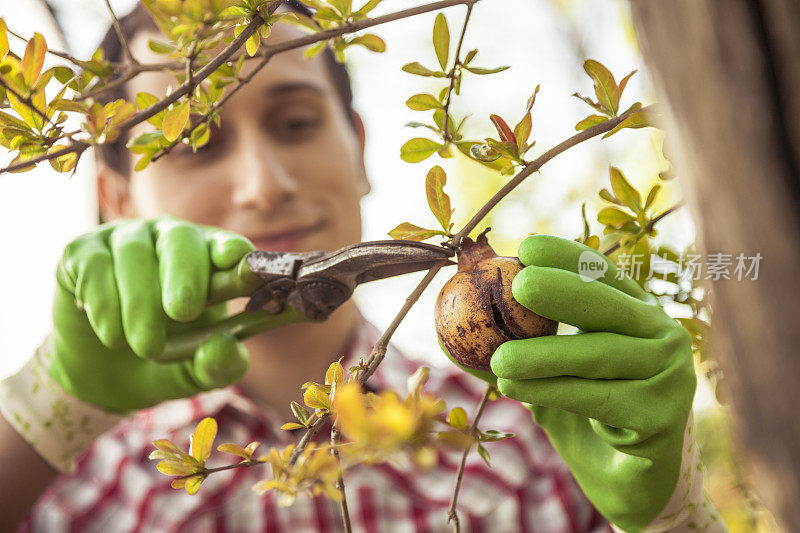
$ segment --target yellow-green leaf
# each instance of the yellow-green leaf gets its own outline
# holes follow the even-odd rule
[[[204,462],[209,458],[217,431],[217,423],[215,419],[207,417],[198,423],[194,432],[190,439],[190,453],[197,461]]]
[[[230,443],[225,443],[218,446],[217,450],[221,452],[236,455],[246,459],[248,458],[245,449],[241,446],[236,444]]]
[[[575,129],[579,131],[584,130],[601,123],[605,122],[609,118],[606,116],[594,114],[580,121],[576,124]]]
[[[449,30],[446,18],[443,13],[438,13],[435,19],[433,33],[433,44],[437,58],[442,70],[446,70],[449,58],[450,37]]]
[[[47,47],[44,37],[40,33],[35,32],[33,37],[28,42],[21,63],[21,70],[23,78],[28,87],[32,87],[38,78],[45,58]]]
[[[283,424],[280,429],[285,430],[291,430],[306,427],[301,424],[293,422],[289,422],[284,424]]]
[[[305,390],[304,395],[304,401],[307,406],[313,409],[329,409],[330,405],[328,395],[326,394],[317,387],[312,385]]]
[[[426,177],[425,187],[428,204],[431,211],[437,219],[445,232],[448,231],[452,213],[450,199],[443,189],[447,179],[446,172],[438,165],[430,169]]]
[[[615,207],[605,207],[598,212],[597,218],[600,223],[607,226],[618,228],[628,222],[634,221],[635,217]]]
[[[245,45],[247,54],[252,57],[257,52],[261,42],[261,40],[258,32],[253,33],[246,41]]]
[[[339,385],[343,382],[344,376],[344,371],[343,367],[339,361],[336,361],[330,364],[326,372],[325,379],[325,383],[329,385],[335,384]]]
[[[201,465],[178,460],[165,459],[157,464],[157,469],[161,472],[167,475],[176,475],[180,476],[190,474],[197,472]]]
[[[444,231],[438,230],[425,229],[407,222],[403,222],[389,232],[388,235],[394,239],[400,240],[423,241],[437,235],[445,235]]]
[[[166,139],[171,142],[175,141],[182,133],[189,119],[190,107],[188,102],[183,103],[174,107],[166,112],[162,124],[162,130]]]
[[[461,407],[457,407],[449,411],[448,418],[448,422],[453,428],[460,429],[466,427],[467,421],[467,415],[465,410]]]
[[[646,210],[650,208],[654,203],[661,188],[661,184],[655,184],[650,190],[647,197],[644,208]]]
[[[49,160],[51,167],[58,172],[69,172],[74,168],[78,160],[78,154],[74,153],[68,153]],[[66,145],[54,145],[47,150],[48,153],[53,153],[66,147]]]
[[[386,50],[386,45],[383,39],[376,35],[372,34],[366,34],[354,38],[349,41],[350,44],[360,45],[373,52],[381,53]]]
[[[518,153],[522,153],[524,151],[524,147],[530,135],[532,128],[532,117],[530,112],[527,112],[523,118],[515,127],[514,132],[517,142]]]
[[[641,200],[641,196],[638,190],[633,187],[628,181],[618,167],[610,166],[610,176],[612,189],[616,197],[635,212],[639,213],[642,209]]]
[[[204,480],[205,476],[198,475],[187,478],[185,484],[185,488],[186,492],[190,495],[195,495],[198,491],[201,484]]]
[[[424,111],[434,109],[438,109],[442,107],[442,104],[432,94],[426,93],[422,93],[411,96],[407,101],[406,104],[410,109],[418,111]]]
[[[5,22],[3,18],[0,18],[0,60],[4,59],[9,49],[7,31],[7,27]]]
[[[627,128],[636,129],[653,126],[648,119],[647,113],[644,111],[638,111],[629,115],[613,129],[604,135],[603,138],[609,137],[622,129]]]
[[[600,104],[609,114],[616,115],[618,108],[618,88],[613,76],[609,70],[603,65],[597,61],[588,58],[584,63],[584,69],[594,82],[594,90]]]
[[[401,148],[400,158],[409,163],[417,163],[426,159],[441,149],[443,145],[427,138],[413,138],[406,142]]]
[[[443,72],[439,72],[429,69],[418,62],[413,62],[407,64],[403,66],[401,70],[408,73],[428,77],[438,77],[442,78],[447,75]]]
[[[487,75],[502,72],[510,68],[510,66],[503,66],[492,68],[486,68],[469,66],[465,66],[464,69],[474,74],[481,75]]]

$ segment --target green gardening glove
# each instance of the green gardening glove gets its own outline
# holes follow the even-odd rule
[[[657,517],[675,492],[681,468],[684,439],[696,385],[689,334],[630,278],[618,275],[614,262],[583,244],[547,235],[536,235],[526,238],[519,247],[519,258],[526,267],[512,281],[513,298],[539,315],[578,327],[581,333],[509,341],[498,347],[490,362],[499,390],[506,396],[528,404],[536,423],[543,428],[588,498],[603,515],[626,531],[641,531]],[[578,274],[600,273],[606,272],[594,281]],[[601,268],[592,270],[580,268],[592,263]]]
[[[262,284],[248,269],[243,257],[254,248],[247,239],[234,233],[214,228],[199,226],[171,217],[163,217],[153,220],[121,220],[106,224],[78,238],[67,246],[57,270],[57,286],[53,309],[52,363],[48,372],[60,386],[74,397],[109,411],[122,413],[155,405],[165,400],[186,397],[214,388],[228,386],[242,377],[247,367],[248,356],[240,340],[250,334],[306,318],[290,308],[277,316],[261,311],[228,317],[225,300],[250,294]]]

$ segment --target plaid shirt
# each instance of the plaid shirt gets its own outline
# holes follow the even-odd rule
[[[299,496],[291,507],[279,507],[273,492],[260,496],[251,489],[254,483],[271,475],[268,465],[234,469],[210,475],[195,497],[170,487],[169,478],[156,470],[154,461],[148,460],[155,439],[168,438],[185,449],[196,422],[207,416],[216,418],[220,430],[216,442],[262,442],[261,453],[273,446],[282,447],[297,440],[299,430],[280,431],[283,420],[256,403],[236,386],[169,402],[136,413],[99,438],[79,460],[77,473],[59,476],[35,504],[19,532],[174,532],[239,531],[272,533],[333,532],[344,531],[338,503],[319,497]],[[589,503],[542,430],[533,424],[530,412],[518,401],[502,398],[487,404],[479,426],[517,434],[511,439],[485,444],[491,455],[492,469],[474,452],[468,456],[457,508],[463,532],[611,532],[610,526]],[[369,533],[441,532],[453,529],[445,521],[461,453],[440,450],[436,467],[427,472],[407,471],[388,463],[348,468],[344,478],[353,531]],[[453,367],[432,370],[425,390],[444,398],[449,408],[460,406],[474,414],[486,384]],[[392,347],[369,383],[376,389],[393,389],[404,394],[408,377],[420,366]],[[373,326],[364,321],[352,337],[344,363],[346,369],[368,353],[379,335]],[[221,466],[226,459],[218,452],[210,459],[209,466]],[[327,425],[314,439],[326,443],[330,437]]]

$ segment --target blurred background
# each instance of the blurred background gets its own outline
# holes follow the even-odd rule
[[[585,58],[597,59],[609,68],[617,79],[637,69],[620,103],[623,109],[635,102],[654,103],[648,75],[638,51],[625,0],[485,0],[476,4],[462,50],[480,49],[473,65],[487,67],[510,65],[511,69],[488,77],[465,74],[461,92],[450,107],[457,120],[469,113],[464,130],[467,139],[481,139],[495,134],[488,115],[496,112],[513,125],[522,117],[527,100],[538,83],[542,85],[533,110],[533,157],[575,133],[574,125],[593,111],[571,93],[592,94],[592,83],[581,67]],[[373,190],[363,203],[364,240],[386,239],[388,231],[404,220],[425,227],[438,227],[425,201],[424,181],[427,168],[439,163],[447,172],[456,230],[508,179],[464,158],[441,159],[435,156],[419,165],[406,164],[399,157],[399,146],[422,131],[403,126],[409,121],[428,121],[431,112],[415,112],[405,106],[406,99],[417,92],[438,92],[444,82],[403,73],[401,66],[415,60],[432,67],[436,62],[431,42],[433,13],[373,28],[387,43],[386,54],[372,54],[358,47],[348,49],[348,65],[353,81],[355,108],[364,116],[367,132],[366,163]],[[92,157],[83,157],[73,178],[42,165],[32,172],[0,176],[0,237],[4,260],[0,262],[0,291],[4,304],[0,309],[0,378],[13,373],[25,362],[50,329],[50,308],[55,266],[66,243],[95,225],[97,214]],[[662,155],[663,136],[657,129],[623,130],[609,139],[589,141],[556,158],[504,200],[480,227],[491,226],[490,241],[501,255],[515,255],[517,244],[529,233],[547,233],[573,239],[582,233],[581,204],[585,203],[593,234],[601,233],[595,215],[604,203],[596,193],[608,184],[608,165],[618,166],[634,186],[646,192],[669,165]],[[711,497],[731,531],[772,531],[776,528],[749,488],[733,445],[728,409],[717,401],[712,386],[702,377],[695,404],[698,434],[708,472]],[[35,30],[44,34],[50,47],[65,49],[78,58],[89,58],[111,22],[103,0],[47,0],[4,1],[0,14],[14,31],[29,37]],[[445,268],[422,297],[393,338],[400,349],[434,367],[449,364],[437,346],[431,311],[438,291],[452,272]],[[361,286],[355,294],[362,313],[381,330],[387,326],[421,277],[421,273]],[[659,222],[657,242],[682,250],[694,241],[694,227],[688,210],[682,209]],[[656,213],[682,199],[679,180],[665,182]],[[378,15],[426,3],[418,0],[385,0],[371,15]],[[456,37],[466,9],[459,5],[444,11]],[[131,10],[136,0],[110,1],[119,16]],[[21,55],[25,43],[12,38],[11,48]],[[0,163],[6,165],[11,158],[2,153]],[[667,310],[674,316],[682,316],[679,308]]]

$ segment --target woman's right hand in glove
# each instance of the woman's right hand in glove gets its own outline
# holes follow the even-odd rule
[[[67,392],[84,401],[110,411],[122,413],[155,405],[165,400],[186,397],[211,389],[228,386],[241,378],[247,369],[248,356],[240,340],[247,335],[306,318],[289,308],[277,316],[261,311],[228,317],[225,299],[250,295],[261,283],[241,259],[255,247],[246,238],[225,230],[197,225],[172,217],[162,217],[154,220],[119,220],[99,226],[96,230],[79,237],[67,246],[57,268],[57,285],[53,309],[53,354],[49,373]]]

